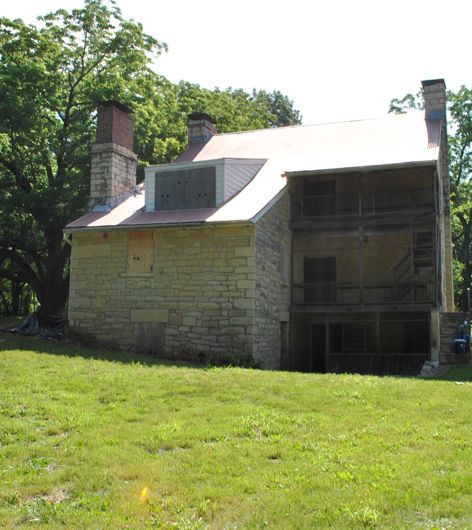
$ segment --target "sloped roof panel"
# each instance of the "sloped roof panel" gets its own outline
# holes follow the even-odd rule
[[[414,164],[434,164],[438,161],[441,130],[441,123],[437,120],[425,121],[423,112],[412,112],[404,115],[394,115],[380,119],[333,123],[309,126],[297,126],[215,135],[205,144],[192,145],[176,159],[176,163],[232,158],[249,158],[268,159],[248,185],[228,201],[216,209],[184,210],[169,212],[139,212],[144,205],[143,195],[132,197],[108,213],[91,212],[67,227],[71,229],[84,227],[154,225],[215,222],[250,221],[286,186],[286,175],[292,173],[358,169],[398,167]]]
[[[177,161],[216,159],[225,157],[248,158],[263,158],[270,159],[281,156],[293,158],[298,156],[309,157],[319,157],[332,167],[348,167],[353,156],[365,166],[376,164],[383,158],[387,161],[392,158],[399,161],[408,162],[430,159],[437,159],[439,142],[440,123],[436,120],[425,122],[423,112],[413,112],[409,114],[394,115],[381,119],[364,120],[307,126],[296,126],[227,134],[216,135],[198,151],[191,149],[185,151]]]

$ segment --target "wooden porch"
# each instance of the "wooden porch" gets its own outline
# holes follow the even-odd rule
[[[293,284],[292,293],[292,306],[322,306],[345,305],[414,304],[426,304],[434,302],[434,282],[406,281],[397,283],[362,283],[340,283],[336,282],[330,283],[319,282],[309,283],[299,283]]]
[[[431,326],[430,313],[422,310],[415,311],[384,312],[380,311],[349,314],[345,313],[292,313],[291,324],[291,365],[292,369],[310,372],[352,373],[384,375],[388,374],[409,375],[418,375],[425,361],[430,360],[431,336]]]
[[[429,188],[415,188],[417,189],[380,191],[373,193],[363,193],[359,191],[357,193],[312,195],[305,195],[293,203],[293,219],[304,218],[309,218],[349,216],[366,217],[387,213],[414,211],[421,209],[432,211],[434,203],[433,190]]]

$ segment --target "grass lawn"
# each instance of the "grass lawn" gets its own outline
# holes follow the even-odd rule
[[[470,368],[457,372],[461,382],[347,375],[319,375],[222,368],[205,369],[154,362],[151,358],[104,352],[59,343],[0,334],[0,528],[159,528],[163,529],[238,528],[472,528],[472,388]]]

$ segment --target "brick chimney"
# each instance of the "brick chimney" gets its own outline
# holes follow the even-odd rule
[[[213,135],[217,134],[216,122],[214,118],[205,113],[199,112],[194,112],[188,116],[188,136],[190,144],[207,142]]]
[[[134,120],[131,110],[121,103],[114,101],[107,101],[100,104],[98,108],[97,141],[92,147],[91,174],[90,208],[110,209],[117,205],[136,189],[136,180],[137,157],[133,150]]]

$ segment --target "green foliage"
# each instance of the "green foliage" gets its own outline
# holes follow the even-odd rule
[[[449,92],[448,99],[452,133],[449,137],[449,158],[451,182],[452,220],[454,251],[454,258],[459,264],[454,268],[460,271],[460,279],[456,286],[456,298],[458,305],[467,310],[466,289],[472,286],[472,166],[471,158],[472,152],[472,91],[463,86],[457,93]]]
[[[263,105],[265,104],[269,112],[269,119],[271,127],[287,126],[301,124],[302,122],[302,117],[299,111],[293,108],[293,102],[285,95],[279,91],[275,91],[271,93],[261,90],[258,91],[254,90],[252,96],[253,100]]]
[[[400,114],[404,114],[411,109],[422,109],[424,105],[421,91],[414,95],[410,93],[406,94],[402,99],[395,98],[391,100],[388,113]]]
[[[162,363],[145,356],[88,348],[0,333],[0,448],[0,527],[5,528],[216,528],[469,528],[472,515],[472,469],[463,463],[470,459],[472,432],[468,403],[472,398],[472,370],[464,368],[450,377],[463,379],[462,383],[405,378],[287,373],[233,368],[200,368]]]
[[[13,279],[5,278],[0,278],[0,315],[8,316],[13,315],[19,316],[27,314],[30,310],[35,302],[35,297],[30,287],[19,280],[17,275],[12,274]]]
[[[255,90],[250,94],[240,89],[205,89],[196,84],[184,81],[174,85],[164,78],[153,75],[153,82],[149,84],[148,90],[140,101],[135,101],[133,105],[136,110],[136,150],[143,165],[170,162],[187,146],[187,116],[193,112],[204,112],[216,119],[218,132],[223,133],[298,124],[302,122],[300,113],[294,109],[292,101],[278,91],[270,93]]]
[[[140,24],[123,19],[114,2],[107,3],[96,0],[86,0],[84,8],[68,12],[63,9],[41,18],[38,27],[16,20],[0,19],[0,114],[2,118],[0,125],[0,265],[4,278],[19,270],[22,280],[34,288],[44,313],[55,313],[63,307],[66,301],[68,285],[66,266],[70,252],[69,245],[63,242],[62,230],[65,225],[84,211],[89,187],[89,151],[94,132],[93,121],[97,102],[113,97],[129,103],[139,92],[140,86],[149,76],[148,62],[165,47],[143,32]]]
[[[221,132],[299,123],[301,118],[289,99],[279,92],[254,91],[252,95],[238,89],[208,90],[187,82],[174,85],[150,69],[152,60],[166,50],[166,46],[144,32],[141,24],[124,18],[113,0],[85,0],[84,8],[68,12],[62,9],[40,18],[38,26],[0,17],[0,127],[0,279],[28,284],[35,292],[43,313],[52,314],[63,310],[68,295],[68,261],[71,247],[63,241],[62,232],[65,225],[86,211],[89,190],[90,148],[95,136],[96,104],[109,99],[118,100],[135,109],[136,127],[135,149],[140,159],[139,177],[145,164],[171,161],[187,144],[187,114],[203,110],[216,118]]]
[[[461,264],[457,268],[461,270],[461,277],[456,289],[458,302],[463,309],[467,309],[466,296],[466,287],[472,287],[472,157],[472,91],[463,86],[457,93],[448,93],[449,108],[452,124],[452,133],[449,138],[449,154],[451,181],[451,195],[453,206],[453,231],[454,253],[455,259]]]
[[[224,354],[212,355],[208,360],[208,364],[215,366],[226,366],[250,368],[260,368],[260,366],[254,358],[252,354],[246,352],[242,352],[238,354]]]

